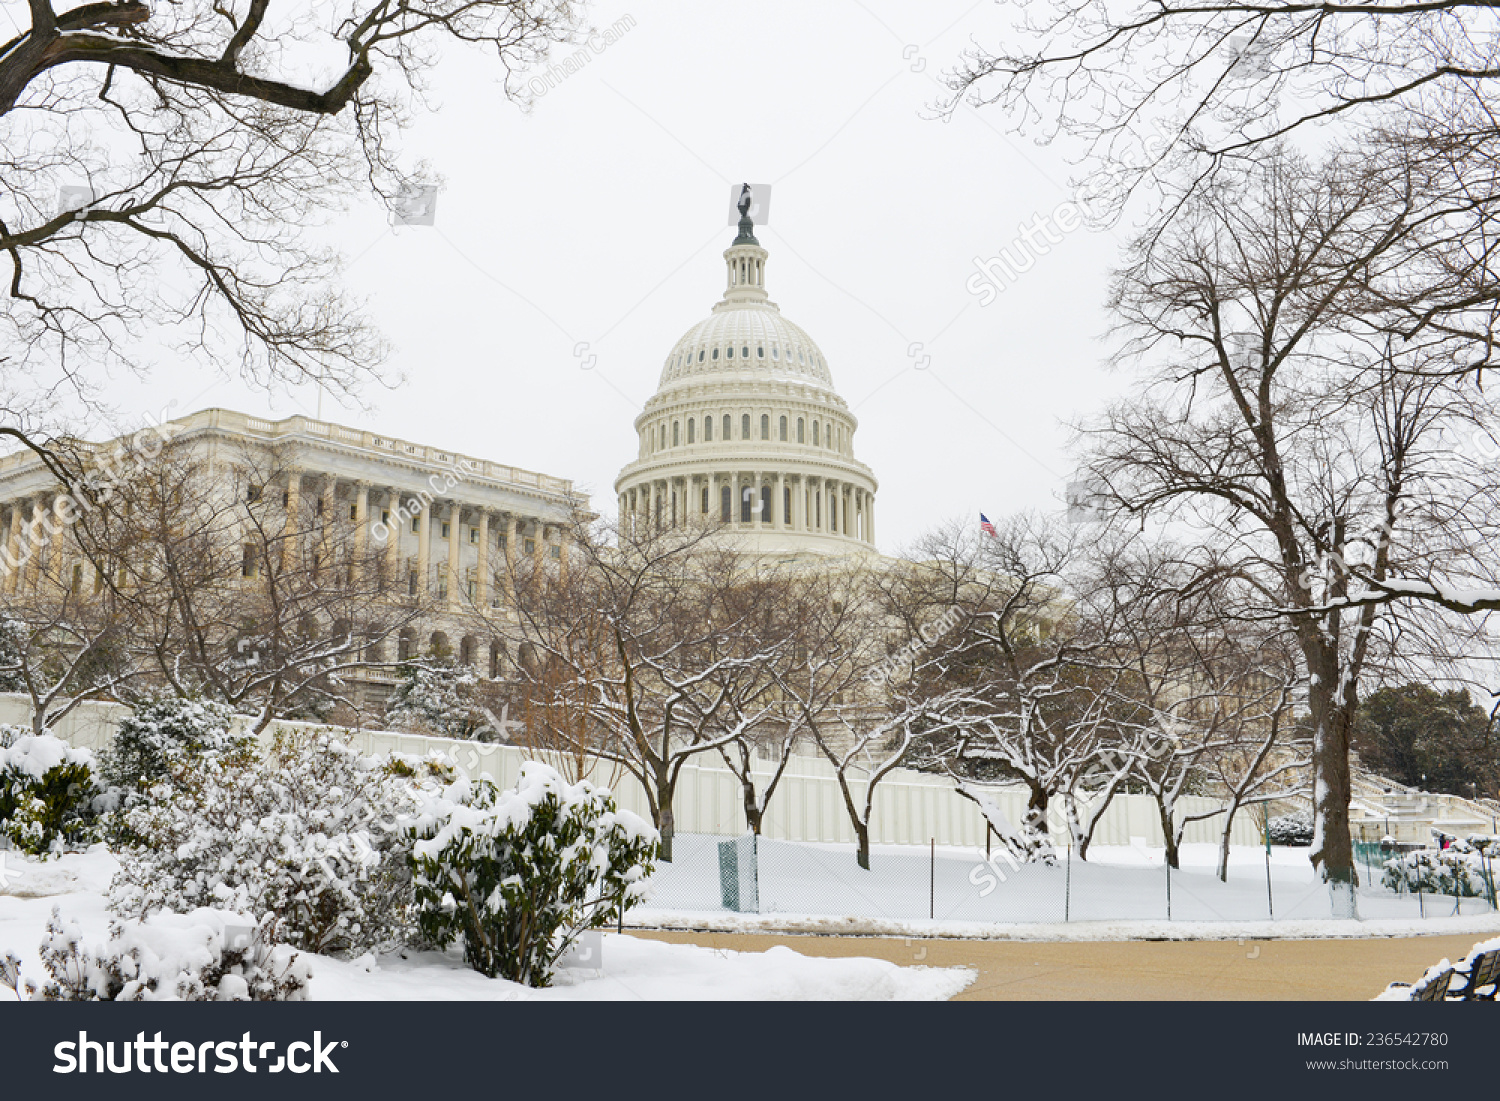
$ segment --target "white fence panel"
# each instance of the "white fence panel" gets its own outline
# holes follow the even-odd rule
[[[986,826],[974,803],[957,793],[950,780],[899,768],[889,773],[876,789],[870,836],[874,843],[984,847]],[[801,756],[788,763],[764,815],[763,832],[769,839],[852,844],[855,838],[833,767],[822,759]],[[747,830],[739,781],[716,755],[703,754],[682,768],[673,810],[677,832],[731,835]],[[338,729],[338,733],[363,753],[446,754],[471,776],[487,774],[503,788],[515,785],[527,754],[520,747],[379,731]],[[1155,803],[1146,795],[1116,795],[1095,830],[1094,845],[1129,845],[1136,838],[1155,848],[1163,841]],[[117,704],[85,703],[74,709],[53,732],[71,743],[97,751],[109,747],[118,721],[129,709]],[[649,805],[643,788],[633,776],[608,762],[596,762],[590,777],[611,787],[621,807],[650,820]],[[1018,824],[1026,812],[1027,794],[1022,788],[983,786],[1007,819]],[[29,726],[30,704],[24,696],[0,694],[0,723]],[[1188,824],[1184,837],[1187,842],[1219,842],[1223,817],[1217,816]],[[1235,818],[1233,843],[1250,846],[1261,841],[1254,813],[1244,810]],[[1196,814],[1219,807],[1217,800],[1185,796],[1179,813]],[[1060,844],[1068,837],[1061,802],[1054,801],[1048,820]],[[855,806],[864,809],[865,786],[861,778],[850,781]],[[756,768],[757,793],[762,793],[773,771],[769,765]],[[280,722],[274,728],[317,729],[316,724]]]

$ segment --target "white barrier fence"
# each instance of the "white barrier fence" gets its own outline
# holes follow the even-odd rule
[[[958,794],[947,779],[899,768],[888,774],[877,787],[870,839],[877,844],[928,844],[985,847],[985,824],[974,803]],[[855,838],[832,767],[822,759],[799,757],[789,763],[772,798],[762,826],[762,835],[775,840],[854,843]],[[714,754],[703,754],[682,769],[673,806],[678,833],[733,835],[747,831],[739,781]],[[338,735],[366,753],[447,754],[471,776],[489,775],[503,787],[514,785],[528,752],[520,747],[388,732],[335,728]],[[1092,843],[1100,845],[1163,844],[1155,802],[1146,795],[1116,795],[1097,826]],[[73,744],[99,751],[110,746],[118,720],[129,710],[117,704],[89,703],[78,706],[52,732]],[[612,788],[620,805],[650,820],[645,792],[634,778],[611,763],[598,761],[588,779]],[[1016,786],[985,786],[984,790],[1012,822],[1019,823],[1026,809],[1026,791]],[[24,696],[0,694],[0,723],[29,726],[30,704]],[[1184,841],[1218,843],[1223,827],[1222,814],[1187,824]],[[1241,811],[1234,824],[1232,843],[1253,846],[1261,841],[1253,813]],[[1178,814],[1191,815],[1213,810],[1222,804],[1202,796],[1179,799]],[[1067,837],[1060,806],[1054,805],[1050,816],[1055,838]],[[774,768],[768,764],[759,768],[760,791]],[[863,806],[863,783],[852,785],[857,804]],[[310,729],[314,724],[278,723],[277,727]]]

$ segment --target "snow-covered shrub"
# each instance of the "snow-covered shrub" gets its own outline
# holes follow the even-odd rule
[[[1299,811],[1269,819],[1267,827],[1271,844],[1290,846],[1310,846],[1313,840],[1314,828],[1310,813]]]
[[[35,736],[27,729],[0,725],[0,836],[9,840],[11,846],[29,854],[41,855],[57,851],[67,844],[81,845],[97,840],[96,798],[101,794],[93,771],[93,754],[50,735]]]
[[[470,738],[487,725],[486,715],[473,693],[480,679],[470,666],[456,664],[448,657],[436,657],[405,670],[405,678],[392,692],[385,706],[385,720],[391,728],[454,738]]]
[[[234,712],[226,705],[213,701],[167,697],[142,703],[120,722],[111,750],[104,754],[101,763],[106,782],[132,792],[140,791],[168,773],[170,762],[181,756],[224,751],[246,740],[231,734]]]
[[[1399,892],[1426,892],[1453,896],[1456,892],[1461,897],[1492,897],[1494,886],[1490,879],[1491,872],[1480,853],[1450,850],[1418,850],[1387,860],[1383,866],[1382,883],[1387,889]]]
[[[553,768],[534,762],[523,765],[516,790],[502,791],[487,778],[457,781],[405,825],[416,839],[412,852],[419,928],[430,941],[443,947],[461,939],[469,965],[484,974],[536,986],[549,986],[554,962],[582,932],[609,924],[643,894],[657,855],[660,835],[637,815],[618,809],[610,792],[583,782],[569,786]]]
[[[158,914],[141,921],[111,922],[110,938],[103,946],[86,946],[78,923],[64,920],[55,906],[39,953],[50,978],[39,991],[33,982],[26,983],[29,995],[51,1001],[152,1001],[169,999],[191,1001],[305,1001],[312,968],[306,956],[271,942],[269,918],[257,923],[244,915],[204,908],[185,914]]]
[[[130,918],[163,911],[185,912],[205,905],[256,915],[275,914],[275,938],[317,953],[358,953],[399,944],[410,915],[411,888],[405,835],[394,826],[397,815],[416,809],[421,776],[409,761],[394,769],[388,761],[362,756],[327,733],[278,734],[265,757],[248,745],[171,764],[168,777],[152,787],[147,801],[125,812],[127,829],[139,841],[121,855],[121,868],[109,890],[112,909]]]

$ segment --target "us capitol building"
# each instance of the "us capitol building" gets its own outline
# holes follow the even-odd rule
[[[700,518],[726,523],[750,552],[781,556],[810,552],[843,556],[875,553],[875,475],[853,455],[857,419],[836,391],[823,353],[804,330],[784,317],[765,289],[767,252],[755,238],[750,218],[742,212],[738,236],[724,253],[728,285],[709,316],[691,328],[676,343],[663,366],[658,389],[634,422],[639,442],[638,458],[623,469],[615,482],[621,525],[681,526]]]

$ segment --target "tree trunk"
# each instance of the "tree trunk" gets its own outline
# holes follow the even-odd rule
[[[742,796],[744,809],[748,827],[751,833],[757,836],[761,834],[762,820],[762,814],[761,809],[756,799],[754,787],[752,783],[743,783],[742,788]]]
[[[1328,883],[1357,884],[1349,819],[1351,795],[1351,775],[1349,752],[1351,716],[1335,699],[1338,672],[1337,660],[1320,653],[1316,661],[1308,660],[1312,679],[1309,694],[1310,716],[1313,727],[1313,747],[1312,752],[1315,841],[1311,859]]]
[[[1221,882],[1227,882],[1227,868],[1230,852],[1233,822],[1239,808],[1240,804],[1238,799],[1232,799],[1226,810],[1226,818],[1221,840],[1217,871],[1217,875]]]
[[[1155,800],[1157,806],[1160,823],[1164,838],[1164,847],[1166,863],[1172,869],[1180,869],[1180,857],[1177,836],[1174,829],[1172,807],[1158,795]]]
[[[860,869],[870,870],[870,845],[868,824],[856,821],[854,826],[857,837],[857,862]]]
[[[673,844],[675,825],[673,802],[675,785],[671,780],[668,766],[664,762],[655,769],[658,800],[657,814],[658,818],[657,826],[661,837],[659,859],[666,863],[672,862]]]

